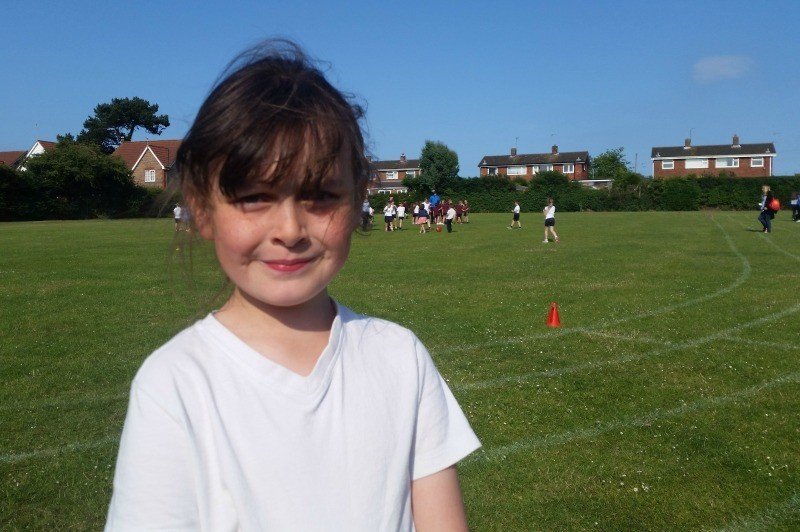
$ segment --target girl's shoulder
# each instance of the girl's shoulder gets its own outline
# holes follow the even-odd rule
[[[347,339],[347,350],[360,356],[365,356],[371,359],[380,359],[385,362],[398,363],[412,361],[416,364],[428,356],[427,351],[422,343],[414,333],[406,327],[385,319],[369,316],[355,312],[348,308],[337,304],[342,322],[342,327]]]

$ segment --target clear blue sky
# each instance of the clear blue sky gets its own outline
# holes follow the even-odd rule
[[[368,107],[367,123],[371,150],[379,158],[417,157],[426,138],[443,141],[458,153],[462,176],[475,176],[482,155],[505,154],[517,141],[519,153],[541,153],[557,143],[562,151],[588,150],[592,155],[623,145],[632,165],[637,153],[640,172],[651,174],[650,147],[681,144],[692,128],[694,144],[724,144],[737,132],[743,143],[774,141],[777,149],[776,174],[800,173],[800,1],[588,2],[444,2],[439,0],[392,2],[191,2],[179,1],[95,2],[81,1],[32,3],[12,0],[5,7],[0,62],[4,68],[0,90],[0,151],[29,148],[36,139],[53,140],[57,134],[79,131],[95,105],[115,97],[141,97],[157,103],[172,123],[161,138],[182,138],[217,75],[234,54],[268,36],[286,36],[302,44],[312,56],[330,63],[329,77],[337,87],[356,94]]]

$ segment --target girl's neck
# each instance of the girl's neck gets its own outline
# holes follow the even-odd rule
[[[337,311],[333,302],[325,290],[307,302],[291,307],[277,307],[255,300],[237,288],[227,302],[215,315],[216,319],[252,348],[266,358],[302,376],[310,374],[328,343],[331,327]]]

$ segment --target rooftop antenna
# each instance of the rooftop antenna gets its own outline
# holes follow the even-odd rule
[[[689,137],[691,143],[692,138],[692,134],[694,129],[696,129],[693,127],[691,129],[690,127],[689,133]]]
[[[517,137],[519,136],[515,137],[515,148],[518,148],[518,141],[519,137]]]

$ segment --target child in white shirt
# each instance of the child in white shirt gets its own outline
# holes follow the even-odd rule
[[[556,208],[552,197],[548,197],[548,204],[544,207],[543,212],[545,218],[544,223],[545,228],[544,231],[544,238],[543,243],[549,243],[548,236],[548,229],[551,233],[556,243],[559,243],[559,238],[554,228],[555,224],[555,212]]]
[[[481,445],[425,348],[411,331],[384,320],[360,315],[330,300],[326,287],[346,262],[370,173],[358,120],[363,112],[332,87],[294,44],[284,42],[282,50],[247,52],[204,102],[177,155],[183,194],[191,207],[196,231],[214,244],[219,262],[234,288],[225,305],[177,335],[146,359],[132,383],[129,407],[120,445],[106,530],[426,530],[435,526],[466,530],[466,519],[454,465]]]

